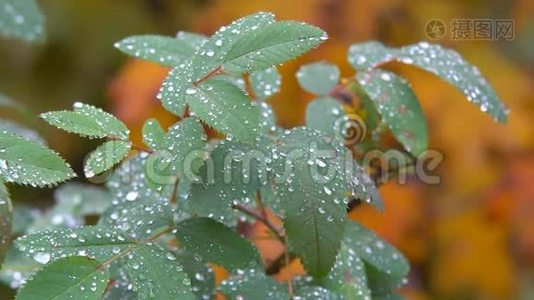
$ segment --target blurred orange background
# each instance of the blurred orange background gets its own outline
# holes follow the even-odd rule
[[[534,0],[504,1],[421,1],[278,0],[262,1],[207,0],[201,1],[140,0],[88,1],[55,0],[40,2],[47,19],[47,43],[37,46],[6,39],[0,40],[0,90],[33,108],[36,113],[67,108],[77,99],[104,107],[126,122],[139,141],[142,121],[154,116],[167,125],[177,120],[161,108],[155,96],[168,70],[150,63],[128,58],[113,48],[113,43],[129,35],[150,33],[172,35],[180,29],[210,34],[220,26],[238,17],[261,10],[274,12],[280,19],[302,20],[324,28],[331,38],[318,49],[279,68],[283,76],[282,91],[271,100],[280,126],[289,127],[303,125],[305,107],[312,97],[298,87],[294,74],[301,64],[322,59],[338,64],[345,78],[354,74],[346,59],[347,49],[351,43],[377,39],[391,46],[399,46],[429,39],[424,32],[428,20],[441,19],[448,27],[453,19],[512,19],[515,23],[515,38],[511,41],[452,40],[450,31],[437,43],[456,49],[469,61],[479,67],[511,110],[507,126],[497,124],[464,99],[462,94],[433,76],[410,67],[394,64],[385,66],[408,78],[421,102],[428,121],[431,148],[443,152],[444,160],[437,170],[443,181],[438,185],[424,185],[414,180],[402,185],[391,183],[379,188],[386,202],[386,212],[379,213],[368,207],[358,207],[350,216],[372,228],[406,254],[412,265],[409,281],[402,293],[412,299],[533,299],[534,293]],[[94,147],[93,143],[56,130],[35,119],[33,125],[46,137],[50,145],[70,161],[79,171],[85,154]],[[37,204],[27,191],[18,189],[13,197]]]

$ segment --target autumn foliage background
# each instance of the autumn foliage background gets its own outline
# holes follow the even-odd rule
[[[179,29],[209,34],[222,25],[238,17],[260,10],[272,11],[281,19],[301,20],[320,26],[332,37],[318,49],[280,68],[283,77],[282,92],[271,100],[279,123],[285,127],[302,125],[306,105],[312,97],[298,87],[294,74],[301,64],[318,60],[325,60],[338,64],[345,78],[354,74],[345,58],[350,43],[375,39],[391,46],[399,46],[427,39],[424,29],[427,21],[441,18],[448,26],[453,19],[472,18],[515,20],[515,39],[511,41],[452,41],[450,31],[438,43],[457,49],[466,59],[479,67],[511,110],[507,126],[498,125],[471,104],[467,103],[459,92],[433,76],[411,67],[393,63],[386,66],[408,78],[421,102],[428,121],[431,148],[443,152],[444,160],[437,170],[442,179],[440,185],[425,185],[414,179],[403,185],[390,183],[379,188],[386,202],[386,213],[379,213],[370,207],[359,207],[350,216],[373,229],[401,250],[411,261],[412,269],[404,295],[414,299],[497,299],[526,298],[534,296],[534,4],[531,0],[501,1],[421,1],[278,0],[262,1],[207,0],[201,1],[142,0],[86,1],[57,0],[40,2],[47,19],[47,43],[37,46],[6,39],[0,39],[0,90],[39,112],[68,108],[75,99],[98,105],[114,113],[132,129],[134,138],[140,141],[141,122],[150,117],[156,117],[167,126],[177,120],[161,108],[155,96],[168,70],[147,62],[130,59],[113,48],[113,43],[129,35],[148,33],[174,35]],[[56,130],[36,119],[20,119],[23,123],[36,128],[46,137],[50,145],[72,163],[80,175],[83,158],[96,144]],[[51,197],[51,190],[19,188],[13,191],[14,200],[45,208]],[[281,250],[276,245],[258,241],[265,260],[276,257]],[[293,275],[301,271],[297,263],[289,271]],[[261,228],[252,234],[261,235]]]

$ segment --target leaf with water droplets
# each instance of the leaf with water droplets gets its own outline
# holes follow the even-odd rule
[[[187,91],[192,92],[191,86],[194,84],[191,78],[191,62],[187,62],[171,70],[163,82],[157,97],[161,100],[163,107],[170,112],[183,118],[185,110]]]
[[[162,163],[164,166],[162,170],[163,174],[168,169],[172,170],[174,174],[183,174],[185,168],[186,172],[191,166],[184,164],[189,163],[185,160],[194,155],[195,152],[202,152],[206,142],[207,137],[201,124],[196,117],[191,117],[180,121],[169,128],[168,133],[164,136],[163,147],[159,149],[163,159]]]
[[[131,36],[115,43],[115,47],[124,53],[137,58],[143,59],[165,66],[175,67],[183,63],[187,59],[191,57],[206,38],[205,36],[184,32],[179,32],[176,38],[171,37],[154,35],[141,35]]]
[[[153,202],[164,202],[169,201],[173,191],[173,185],[168,184],[169,178],[166,176],[160,177],[155,169],[150,163],[149,155],[145,153],[141,153],[136,156],[123,162],[115,171],[106,183],[106,185],[113,196],[115,204],[140,200],[147,200]]]
[[[0,134],[0,177],[4,178],[7,182],[14,182],[22,184],[29,184],[35,186],[53,185],[66,180],[75,176],[69,165],[57,154],[51,150],[41,145],[22,137],[16,136],[3,130]]]
[[[222,27],[204,43],[200,47],[195,53],[192,59],[177,67],[173,68],[163,83],[158,96],[162,101],[164,107],[171,112],[179,116],[183,116],[186,100],[186,96],[191,96],[194,91],[194,82],[217,70],[221,65],[224,56],[235,42],[243,34],[274,22],[274,14],[261,12],[255,14],[249,15],[234,21],[230,24]]]
[[[43,299],[78,299],[99,300],[106,289],[109,277],[109,270],[100,268],[101,263],[88,257],[76,256],[59,259],[46,266],[31,277],[22,287],[18,292],[16,299],[22,300]]]
[[[234,21],[227,25],[223,26],[204,43],[196,53],[192,61],[193,69],[191,74],[193,80],[198,80],[222,64],[226,55],[232,48],[236,42],[246,35],[274,22],[274,17],[273,13],[259,12],[241,18]]]
[[[345,233],[345,243],[350,246],[365,263],[369,286],[373,294],[380,295],[389,293],[403,284],[403,281],[409,270],[409,264],[402,254],[392,246],[364,227],[354,222],[347,222]]]
[[[94,186],[77,183],[68,183],[63,185],[55,191],[54,196],[56,202],[54,206],[33,221],[31,225],[27,228],[27,232],[30,233],[50,229],[56,229],[68,227],[72,228],[83,225],[85,217],[91,215],[100,215],[111,203],[111,195],[105,190]]]
[[[223,69],[233,72],[252,72],[269,68],[295,58],[316,47],[328,38],[326,33],[322,30],[314,26],[299,22],[291,21],[281,21],[266,25],[256,30],[248,32],[238,39],[232,47],[226,54],[223,59]]]
[[[359,253],[355,250],[357,246],[353,237],[349,235],[350,230],[347,230],[344,238],[334,266],[328,276],[319,280],[314,283],[320,285],[330,290],[338,293],[344,296],[344,299],[371,299],[371,290],[368,288],[366,270],[363,260],[359,257]]]
[[[333,300],[341,300],[348,299],[341,295],[331,291],[325,288],[317,286],[306,286],[296,292],[295,299],[310,299]],[[361,298],[356,298],[359,299]]]
[[[309,277],[302,278],[296,283],[302,286],[320,286],[339,295],[341,299],[371,299],[371,291],[368,286],[366,271],[366,266],[356,249],[358,249],[357,241],[354,236],[350,236],[350,229],[346,232],[333,268],[327,276],[323,278],[315,280]],[[296,285],[297,294],[301,295],[303,290]],[[348,228],[352,224],[347,224]]]
[[[287,287],[279,283],[272,278],[265,275],[265,274],[262,270],[254,269],[247,269],[245,270],[239,270],[233,274],[227,279],[222,282],[219,288],[220,292],[230,299],[241,299],[245,300],[262,299],[288,299],[290,298],[287,291]]]
[[[262,128],[265,133],[274,133],[278,128],[276,122],[276,117],[274,113],[273,109],[271,105],[265,102],[256,102],[256,106],[257,104],[259,106],[261,111],[260,124]]]
[[[407,81],[403,78],[387,71],[376,69],[368,72],[358,72],[356,78],[361,87],[369,96],[380,115],[398,141],[403,145],[406,150],[416,156],[419,155],[426,150],[428,143],[428,135],[425,118],[418,100]]]
[[[35,0],[2,0],[0,3],[0,33],[9,37],[15,37],[32,42],[41,42],[45,40],[44,25],[44,18]]]
[[[347,138],[351,136],[349,130],[355,130],[355,128],[349,127],[354,121],[350,120],[341,103],[334,98],[326,97],[318,98],[309,103],[306,110],[306,125],[308,128],[320,131],[326,135],[334,138],[344,143],[346,137]]]
[[[109,227],[101,226],[86,226],[84,227],[58,229],[42,231],[25,235],[15,240],[15,245],[26,255],[43,264],[65,256],[74,256],[78,255],[91,257],[100,261],[104,261],[126,250],[135,248],[139,242],[128,237],[122,232]]]
[[[5,131],[9,132],[17,136],[19,136],[24,137],[42,145],[46,145],[45,141],[35,130],[27,128],[17,123],[6,120],[0,120],[0,132]]]
[[[0,265],[1,265],[8,249],[11,243],[11,235],[12,225],[13,209],[8,190],[5,185],[1,180],[0,183]]]
[[[370,41],[368,42],[358,43],[350,46],[348,53],[348,61],[355,69],[360,70],[366,70],[374,68],[390,60],[394,59],[394,53],[392,53],[392,49],[385,47],[382,43],[375,41]]]
[[[41,116],[45,121],[54,126],[69,132],[92,138],[100,138],[109,137],[127,140],[129,135],[129,130],[123,123],[114,116],[106,112],[99,108],[84,103],[76,102],[74,105],[74,111],[54,111],[41,114]]]
[[[336,65],[324,62],[319,62],[315,63],[309,64],[300,67],[296,75],[297,80],[302,88],[311,93],[318,95],[326,95],[338,84],[340,77],[340,71]]]
[[[274,199],[280,202],[285,211],[283,219],[289,246],[302,260],[304,267],[309,274],[315,277],[323,277],[328,273],[334,264],[343,234],[346,217],[346,205],[349,188],[345,179],[344,162],[345,151],[342,145],[337,143],[315,131],[304,128],[296,128],[285,133],[276,143],[272,153],[273,159],[273,169],[276,175],[273,180],[274,186]]]
[[[157,119],[151,118],[146,121],[142,129],[143,142],[153,150],[163,148],[163,144],[165,135],[165,131],[161,126]]]
[[[229,134],[242,141],[248,143],[253,143],[255,139],[260,133],[258,127],[260,116],[260,111],[258,106],[252,104],[244,93],[236,86],[224,80],[212,79],[186,93],[190,93],[192,97],[187,97],[186,100],[189,105],[192,114],[193,114],[212,127],[220,132]]]
[[[361,44],[355,44],[350,47],[348,57],[349,61],[355,69],[363,71],[376,67],[394,60],[407,64],[413,65],[425,70],[437,76],[451,84],[458,89],[472,102],[479,106],[482,111],[490,115],[497,121],[505,124],[507,120],[507,108],[501,101],[488,81],[482,76],[477,68],[463,59],[459,53],[451,49],[445,48],[439,45],[431,44],[423,42],[398,48],[388,48],[378,42],[373,41]]]
[[[193,214],[210,217],[231,226],[235,225],[239,214],[231,208],[233,203],[249,204],[254,203],[255,195],[265,177],[261,178],[260,175],[266,176],[265,171],[265,155],[257,148],[234,141],[224,140],[219,142],[211,152],[209,158],[200,169],[199,173],[199,177],[202,181],[192,183],[188,198],[184,206]]]
[[[177,224],[174,233],[183,248],[201,256],[207,261],[219,264],[229,269],[243,268],[260,264],[259,255],[257,251],[251,243],[226,226],[209,218],[200,217],[186,220]]]
[[[31,258],[25,255],[15,247],[12,245],[9,249],[0,269],[0,282],[1,282],[13,289],[16,289],[26,282],[27,278],[28,278],[42,267],[42,265]]]
[[[173,225],[173,215],[174,211],[168,200],[146,199],[140,200],[134,199],[134,200],[120,203],[112,206],[103,214],[97,225],[119,230],[125,233],[129,236],[137,240],[143,240],[148,238],[156,232],[163,228],[170,227]],[[129,199],[133,199],[131,195]]]
[[[84,172],[86,177],[89,178],[102,173],[108,170],[115,165],[124,159],[129,152],[132,144],[128,141],[116,140],[106,142],[90,153],[88,158],[85,162],[84,167]]]
[[[179,250],[173,253],[177,261],[181,264],[191,280],[191,288],[194,294],[200,299],[213,299],[215,292],[215,274],[211,267],[201,259],[201,257],[189,251],[185,251],[184,249],[177,249]]]
[[[346,161],[346,176],[348,180],[352,198],[357,199],[365,203],[371,204],[375,207],[380,211],[384,211],[384,206],[382,198],[375,183],[369,176],[366,171],[364,167],[359,164],[351,158]]]
[[[265,100],[269,98],[280,91],[281,81],[281,76],[275,67],[267,69],[258,71],[251,73],[249,78],[251,85],[253,91],[257,99]]]
[[[155,298],[160,299],[197,299],[191,290],[191,281],[181,265],[172,254],[156,245],[141,245],[124,260],[124,269],[133,285],[139,299],[151,299]]]

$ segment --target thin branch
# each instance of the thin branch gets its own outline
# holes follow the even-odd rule
[[[289,267],[290,263],[290,259],[288,251],[287,237],[286,236],[285,243],[284,258],[285,264],[288,268],[288,272],[291,274],[289,274],[287,282],[288,288],[289,299],[293,299],[294,290],[293,288],[292,275],[290,271],[291,271]]]
[[[194,86],[198,86],[201,83],[211,78],[224,72],[222,65],[214,69],[198,80],[194,82],[193,83]]]
[[[179,179],[176,178],[174,183],[173,186],[173,190],[169,200],[170,203],[175,204],[177,203],[177,194],[176,196],[178,189],[179,183]]]
[[[154,151],[150,149],[143,146],[137,144],[131,143],[131,146],[132,148],[141,152],[145,152],[150,154],[154,153]]]
[[[264,216],[264,215],[253,210],[243,205],[239,204],[234,204],[233,203],[232,208],[242,212],[243,213],[259,221],[268,227],[275,235],[280,242],[284,243],[286,241],[285,240],[282,234],[278,228],[268,220],[268,218]]]

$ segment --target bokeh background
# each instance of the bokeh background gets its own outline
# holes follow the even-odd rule
[[[345,78],[354,75],[346,60],[347,48],[352,43],[375,39],[391,46],[399,46],[427,39],[424,26],[430,19],[441,19],[447,26],[447,32],[439,44],[457,49],[466,59],[479,67],[511,110],[508,125],[497,125],[450,86],[429,74],[410,67],[392,64],[386,66],[409,78],[429,121],[430,147],[443,152],[445,159],[437,170],[443,179],[440,185],[424,185],[414,180],[402,185],[390,183],[379,188],[387,205],[383,214],[366,207],[358,207],[350,216],[372,228],[405,253],[412,265],[408,284],[401,292],[411,299],[534,299],[534,0],[404,1],[296,0],[271,0],[267,1],[231,0],[91,0],[85,1],[55,0],[39,2],[46,17],[47,42],[41,45],[32,45],[10,39],[0,39],[0,90],[33,109],[36,113],[69,108],[74,101],[80,100],[106,108],[127,123],[139,141],[142,122],[149,117],[155,117],[168,126],[177,120],[162,109],[155,97],[160,84],[168,70],[147,62],[130,59],[113,48],[113,43],[129,35],[150,33],[173,35],[180,29],[210,34],[220,26],[238,17],[261,10],[272,11],[281,19],[302,20],[324,28],[332,38],[318,49],[279,68],[283,76],[282,92],[271,100],[281,127],[303,125],[304,110],[311,96],[298,88],[294,75],[300,64],[317,60],[325,60],[339,65]],[[454,41],[449,30],[451,20],[466,18],[511,19],[515,20],[515,37],[513,41]],[[36,129],[47,139],[50,146],[62,154],[80,174],[83,158],[97,143],[56,130],[37,119],[24,119],[6,114]],[[45,207],[51,190],[14,188],[14,201]]]

